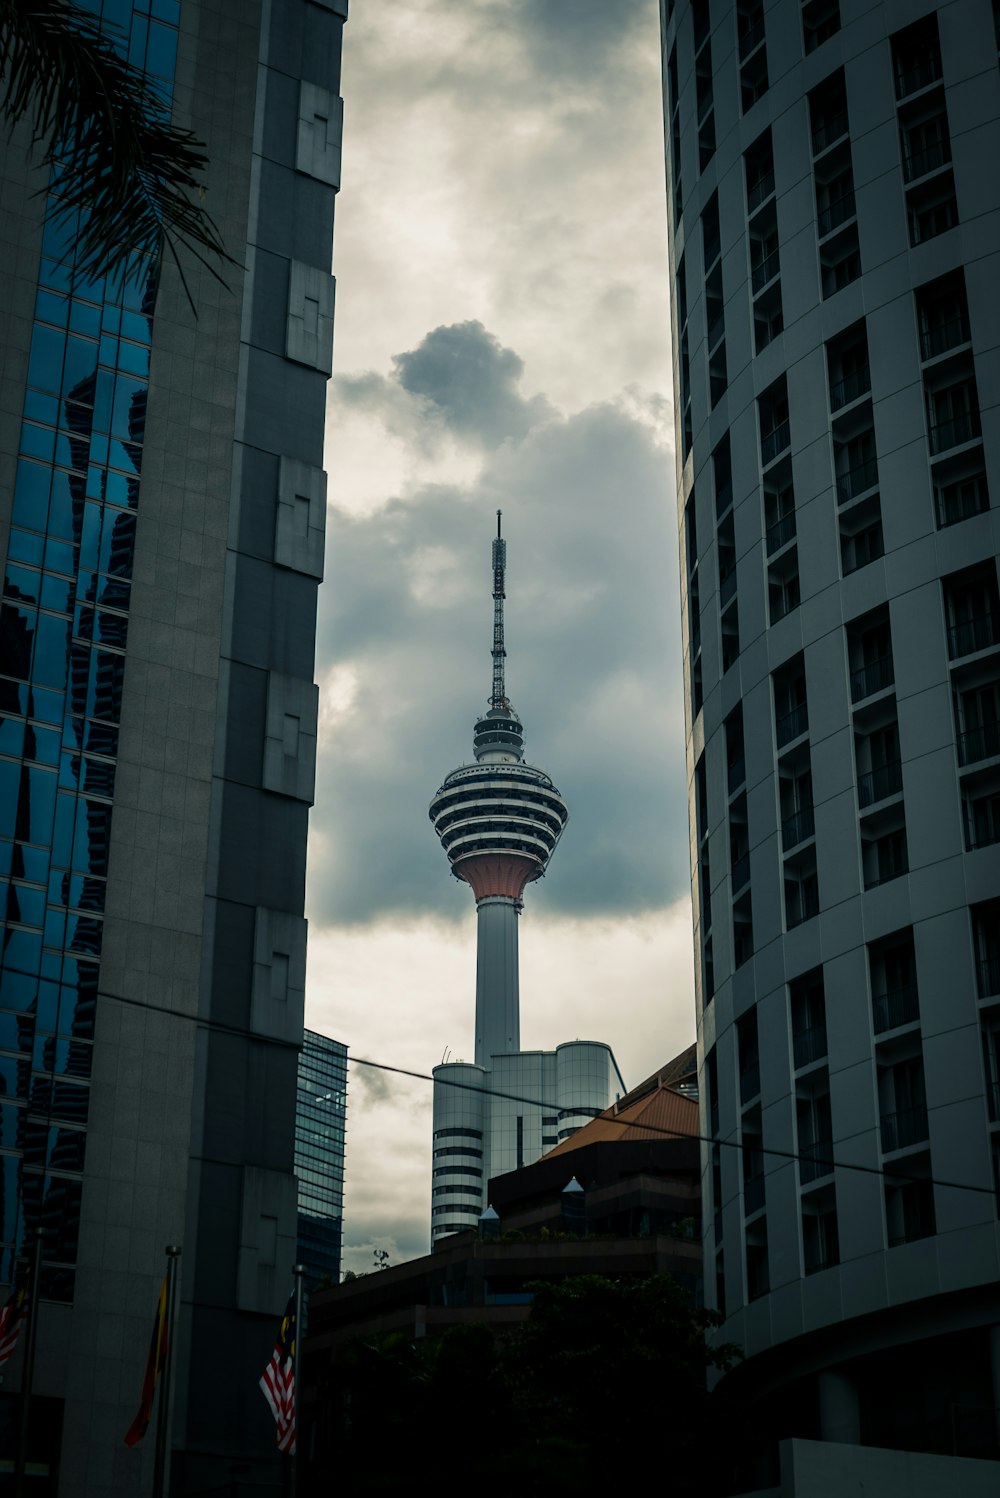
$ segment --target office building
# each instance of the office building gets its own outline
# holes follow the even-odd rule
[[[574,1041],[549,1052],[520,1050],[518,926],[526,885],[542,876],[568,819],[568,807],[546,773],[525,763],[523,724],[506,696],[504,616],[506,553],[498,512],[497,536],[492,547],[494,613],[492,690],[487,711],[474,726],[474,765],[464,765],[448,775],[432,801],[429,813],[455,876],[469,884],[476,898],[478,928],[474,1063],[449,1062],[434,1069],[432,1196],[432,1239],[475,1225],[486,1203],[485,1189],[490,1176],[526,1166],[604,1108],[625,1089],[612,1052],[602,1043]]]
[[[752,1393],[761,1431],[970,1457],[996,1456],[1000,1382],[1000,1252],[996,1189],[1000,1172],[1000,599],[998,593],[1000,258],[1000,84],[996,8],[981,0],[935,6],[924,0],[669,0],[661,6],[691,842],[703,1131],[716,1141],[703,1156],[708,1296],[748,1358],[736,1375]]]
[[[167,1243],[182,1246],[170,1492],[239,1491],[278,1477],[273,1424],[257,1386],[289,1288],[296,1246],[295,1117],[305,966],[304,867],[315,753],[314,618],[324,539],[323,431],[332,334],[331,230],[340,156],[339,54],[347,0],[156,0],[104,6],[108,32],[172,99],[174,122],[208,144],[205,201],[233,258],[224,287],[196,264],[185,266],[193,310],[169,256],[119,288],[74,272],[74,231],[44,226],[46,177],[26,160],[23,129],[4,152],[0,317],[5,367],[0,392],[0,546],[5,567],[0,695],[0,853],[5,894],[0,984],[0,1068],[2,1072],[0,1279],[8,1285],[29,1235],[41,1228],[44,1244],[35,1390],[47,1415],[29,1450],[39,1492],[96,1497],[150,1492],[153,1436],[131,1451],[121,1441],[135,1413]],[[6,1389],[18,1390],[17,1362],[6,1371]]]
[[[305,1287],[310,1292],[318,1287],[339,1284],[341,1259],[347,1082],[347,1048],[343,1044],[306,1029],[298,1066],[298,1088],[295,1137],[295,1171],[298,1187],[298,1260],[306,1268]]]

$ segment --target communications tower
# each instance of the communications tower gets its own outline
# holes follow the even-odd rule
[[[463,766],[449,774],[431,802],[430,816],[455,876],[470,884],[476,899],[478,922],[475,1064],[490,1069],[492,1056],[519,1051],[518,917],[526,884],[542,876],[569,817],[566,804],[546,773],[523,762],[524,729],[506,694],[504,628],[506,548],[497,511],[497,535],[492,548],[494,614],[492,690],[487,711],[475,724],[473,745],[476,764]]]
[[[487,712],[474,725],[474,764],[461,766],[447,777],[430,804],[430,816],[455,876],[469,884],[476,898],[478,933],[474,1062],[449,1062],[434,1068],[432,1198],[432,1240],[475,1226],[488,1202],[489,1177],[525,1166],[571,1135],[626,1090],[610,1047],[602,1043],[574,1040],[548,1052],[520,1050],[518,958],[518,921],[525,885],[542,876],[569,817],[566,804],[546,773],[525,763],[523,726],[506,695],[504,621],[506,551],[499,510],[492,556],[494,612],[492,689]]]

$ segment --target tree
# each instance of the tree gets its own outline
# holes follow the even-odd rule
[[[231,261],[217,228],[198,198],[205,191],[199,177],[208,162],[204,146],[191,132],[170,125],[168,100],[151,79],[132,68],[94,17],[68,0],[0,0],[0,109],[11,132],[22,119],[31,123],[33,152],[52,174],[47,213],[57,223],[75,223],[75,267],[85,277],[123,279],[144,256],[155,261],[165,249],[174,258],[188,291],[176,249],[183,246],[221,281],[218,264]]]
[[[746,1443],[740,1417],[722,1391],[709,1391],[709,1373],[727,1369],[737,1354],[732,1346],[711,1347],[706,1334],[719,1322],[714,1313],[694,1308],[687,1293],[667,1275],[631,1280],[591,1276],[535,1285],[530,1320],[499,1335],[483,1322],[454,1328],[439,1339],[414,1340],[401,1335],[357,1345],[333,1365],[322,1421],[346,1489],[356,1496],[394,1493],[411,1487],[414,1472],[439,1470],[445,1458],[450,1483],[484,1473],[499,1490],[517,1491],[526,1498],[566,1498],[605,1484],[614,1491],[651,1460],[671,1493],[707,1498],[725,1488],[731,1451]],[[321,1464],[307,1492],[326,1493],[333,1488]]]

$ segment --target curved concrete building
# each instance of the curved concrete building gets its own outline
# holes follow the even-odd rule
[[[455,876],[469,884],[476,899],[478,927],[474,1064],[451,1062],[435,1068],[432,1186],[432,1239],[476,1225],[485,1205],[489,1177],[530,1163],[607,1106],[624,1087],[610,1048],[600,1043],[575,1041],[549,1053],[520,1051],[518,952],[518,920],[526,885],[542,876],[569,817],[567,805],[545,772],[524,763],[524,728],[506,696],[503,605],[505,597],[506,542],[501,538],[500,513],[492,552],[494,609],[493,678],[489,709],[474,725],[474,763],[451,772],[433,798],[429,814]]]
[[[1000,1171],[1000,451],[996,409],[1000,385],[1000,78],[994,8],[985,0],[943,5],[842,0],[669,0],[661,4],[699,1050],[705,1155],[706,1286],[725,1319],[724,1336],[743,1345],[762,1432],[973,1457],[996,1455],[1000,1372],[1000,1252],[996,1189]]]

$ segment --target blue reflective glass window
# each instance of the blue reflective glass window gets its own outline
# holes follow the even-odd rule
[[[13,839],[17,822],[18,799],[20,780],[20,763],[12,760],[0,759],[0,836]]]
[[[76,797],[61,790],[57,797],[57,802],[52,845],[52,865],[58,868],[68,868],[71,863],[76,814]]]
[[[31,694],[31,716],[45,724],[61,724],[64,710],[64,693],[37,687],[33,687]]]
[[[58,1029],[61,1034],[68,1034],[80,1039],[93,1039],[98,985],[98,967],[94,963],[67,956],[64,960]]]
[[[113,794],[116,768],[114,762],[89,758],[85,760],[83,788],[86,794],[111,798]]]
[[[43,289],[38,292],[36,304],[36,318],[40,321],[62,328],[66,327],[69,313],[70,303],[66,297]]]
[[[19,758],[24,741],[24,718],[0,718],[0,755],[7,753]]]
[[[0,607],[0,638],[3,644],[4,671],[8,676],[25,680],[30,679],[32,650],[37,626],[38,614],[37,609],[6,599]]]
[[[43,924],[45,907],[45,891],[11,881],[6,887],[5,918],[12,922],[41,929]]]
[[[28,384],[33,387],[58,394],[60,390],[66,335],[59,330],[38,324],[33,331],[28,373]]]
[[[65,945],[66,921],[66,911],[60,907],[50,907],[46,910],[43,938],[45,947],[62,949]]]
[[[78,909],[99,912],[103,911],[106,886],[105,882],[92,876],[70,875],[64,871],[52,875],[49,882],[48,899],[51,904],[61,904]]]
[[[14,846],[12,842],[6,839],[0,839],[0,876],[6,877],[10,873],[11,869],[12,855]]]
[[[146,59],[147,71],[163,78],[173,78],[176,66],[177,32],[169,27],[154,22],[150,25]]]
[[[25,1012],[33,1012],[37,997],[39,985],[36,977],[5,967],[0,974],[0,1002],[5,1008]]]
[[[114,375],[112,370],[102,368],[98,375],[95,391],[93,429],[104,434],[110,430],[112,405],[114,390]],[[117,339],[104,339],[101,344],[108,343],[114,351],[117,347]],[[96,449],[92,455],[95,461],[99,461]]]
[[[145,383],[119,376],[115,386],[111,432],[113,437],[126,438],[138,442],[143,441],[148,393],[148,388]]]
[[[47,528],[49,535],[65,541],[72,541],[74,536],[72,483],[78,486],[79,480],[71,480],[68,473],[60,471],[53,474],[53,493],[50,501]]]
[[[76,565],[73,548],[70,544],[54,539],[47,539],[44,548],[44,565],[47,570],[69,576],[74,574]]]
[[[39,426],[26,422],[21,428],[20,453],[25,457],[34,458],[47,463],[52,463],[55,454],[56,434],[54,428]]]
[[[60,1077],[67,1077],[85,1081],[90,1077],[92,1063],[92,1046],[86,1041],[50,1035],[37,1035],[34,1044],[33,1067],[35,1071],[54,1073]]]
[[[57,981],[59,976],[62,958],[62,954],[57,951],[50,951],[43,948],[40,969],[40,976],[47,981]]]
[[[79,1228],[82,1181],[48,1174],[45,1178],[44,1203],[41,1212],[41,1222],[34,1225],[43,1227],[43,1258],[72,1263],[76,1258]]]
[[[49,468],[25,459],[18,463],[15,484],[12,523],[36,530],[45,530],[51,475]]]
[[[113,756],[117,755],[118,737],[117,729],[105,724],[94,722],[88,722],[86,732],[85,748],[90,752],[106,756]]]
[[[131,577],[132,573],[135,536],[135,514],[131,511],[106,510],[102,536],[100,559],[100,571],[125,577]]]
[[[19,683],[7,678],[0,677],[0,707],[4,712],[24,716],[27,712],[27,705],[30,694],[30,688],[24,683]]]
[[[114,438],[109,444],[108,461],[111,466],[130,472],[140,473],[141,469],[142,450],[141,445],[137,445],[139,439],[135,442],[125,442]]]
[[[80,568],[88,570],[96,569],[99,550],[102,515],[101,506],[89,501],[85,505],[80,540]]]
[[[151,336],[150,320],[139,312],[126,310],[121,315],[121,321],[120,325],[122,337],[134,342],[149,344]]]
[[[54,262],[66,261],[71,265],[76,241],[79,235],[79,212],[72,212],[68,214],[60,214],[58,218],[48,217],[44,224],[42,246],[43,254]]]
[[[83,758],[79,751],[71,751],[62,753],[59,770],[59,786],[75,790],[80,790],[83,771]]]
[[[15,1155],[0,1155],[0,1237],[11,1244],[15,1241],[18,1220],[20,1161]],[[15,1143],[8,1147],[15,1147],[19,1132],[14,1114],[18,1111],[9,1105],[4,1105],[0,1110],[0,1138],[5,1142],[8,1135]],[[3,1267],[6,1283],[12,1281],[14,1254],[8,1250],[3,1257]]]
[[[32,1021],[32,1034],[35,1028],[45,1030],[55,1030],[57,1023],[59,995],[60,991],[58,983],[43,980],[38,983],[33,1015],[29,1015],[24,1021],[25,1034],[27,1032],[28,1020]]]
[[[89,1100],[89,1087],[82,1083],[53,1078],[49,1075],[35,1075],[31,1082],[31,1106],[34,1111],[48,1113],[50,1109],[53,1117],[79,1123],[86,1123]]]
[[[0,1146],[7,1149],[19,1149],[23,1140],[24,1128],[26,1117],[23,1109],[18,1108],[8,1101],[0,1104]],[[7,1204],[7,1193],[4,1192],[5,1217]],[[4,1165],[8,1163],[8,1157],[4,1157]],[[16,1212],[16,1195],[15,1197],[15,1214]],[[16,1174],[14,1178],[16,1186]]]
[[[148,21],[143,17],[133,14],[128,50],[128,60],[131,66],[139,70],[144,67],[148,28]]]
[[[107,875],[107,855],[110,826],[111,808],[108,804],[81,798],[77,804],[76,829],[73,852],[72,868],[103,877]]]
[[[140,345],[122,340],[119,345],[118,354],[118,367],[120,371],[135,375],[148,380],[150,357],[150,351],[148,345]]]
[[[10,1098],[27,1096],[30,1074],[30,1058],[0,1055],[0,1095]]]
[[[94,306],[73,298],[70,311],[69,326],[72,331],[95,338],[99,336],[101,325],[101,310],[99,306]]]
[[[43,573],[41,603],[48,611],[68,614],[72,611],[74,592],[73,579]]]
[[[76,437],[72,438],[61,432],[57,436],[54,451],[54,462],[61,467],[71,469],[85,469],[88,459],[88,444]]]
[[[42,728],[32,725],[28,728],[25,739],[24,757],[41,764],[58,765],[61,736],[58,730]]]
[[[56,396],[43,393],[29,389],[25,392],[23,414],[26,419],[54,427],[59,424],[60,410],[59,400]]]
[[[98,916],[71,913],[66,922],[65,946],[68,951],[84,954],[96,958],[100,956],[103,934],[103,921]]]
[[[13,527],[10,532],[8,547],[8,560],[25,562],[37,566],[41,566],[44,549],[44,537],[34,532]]]
[[[104,332],[117,333],[121,330],[122,315],[121,308],[106,302],[102,310],[102,327]]]
[[[14,877],[22,879],[38,884],[47,884],[49,855],[48,848],[34,848],[19,842],[14,845],[12,856],[12,873]]]
[[[52,259],[44,258],[41,263],[39,285],[65,295],[69,293],[72,288],[73,276],[71,266]]]
[[[96,648],[91,651],[92,657],[88,695],[88,716],[118,723],[120,717],[121,695],[124,671],[124,656]]]
[[[65,362],[60,389],[63,394],[92,405],[97,371],[98,346],[96,342],[70,334],[66,339]]]
[[[33,1047],[34,1028],[35,1024],[34,1017],[29,1014],[0,1011],[0,1048],[6,1051],[17,1052],[30,1052]]]
[[[97,643],[122,650],[126,647],[128,622],[124,616],[100,610],[96,622]]]
[[[7,567],[4,579],[4,592],[13,600],[23,603],[37,605],[41,588],[42,574],[35,570],[11,562]]]
[[[71,634],[71,622],[67,616],[44,613],[38,615],[35,647],[32,671],[32,680],[39,685],[59,690],[64,689],[66,684]]]
[[[86,1132],[80,1129],[62,1128],[50,1128],[43,1122],[29,1117],[25,1132],[24,1159],[27,1166],[48,1167],[54,1170],[83,1172]]]
[[[38,933],[15,929],[8,929],[5,933],[5,944],[4,957],[5,971],[9,968],[23,973],[38,974],[41,955],[41,938]]]
[[[110,442],[107,436],[95,431],[91,439],[89,453],[90,463],[99,465],[107,465],[110,459]]]

